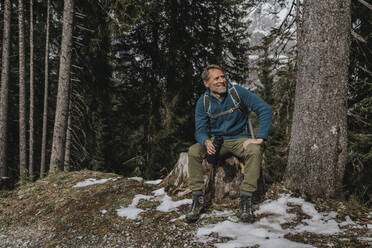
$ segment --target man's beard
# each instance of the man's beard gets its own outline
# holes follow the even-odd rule
[[[227,87],[225,85],[224,87],[224,91],[220,91],[222,90],[218,91],[214,89],[211,89],[211,92],[215,94],[217,94],[221,96],[222,96],[226,95],[227,91]]]

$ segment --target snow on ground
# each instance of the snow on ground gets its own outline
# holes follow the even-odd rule
[[[343,232],[343,228],[350,225],[354,228],[366,228],[356,223],[348,216],[341,222],[336,222],[337,212],[318,212],[313,204],[305,201],[304,199],[291,197],[289,194],[281,194],[277,200],[268,200],[262,203],[255,212],[255,216],[263,216],[252,224],[239,223],[236,218],[233,210],[227,211],[219,211],[215,210],[208,214],[202,214],[201,219],[217,217],[226,217],[228,220],[215,224],[202,226],[196,232],[196,239],[200,242],[214,241],[210,235],[215,232],[221,237],[228,237],[232,239],[224,243],[215,243],[216,247],[223,248],[244,247],[257,245],[261,248],[283,247],[287,248],[314,247],[310,245],[294,242],[286,239],[284,235],[307,232],[319,234],[331,235]],[[131,204],[127,207],[122,207],[116,210],[119,216],[134,220],[140,219],[139,214],[145,210],[136,207],[140,200],[160,201],[160,204],[156,210],[163,212],[167,212],[176,211],[179,206],[192,203],[192,199],[185,199],[177,201],[173,201],[171,197],[167,195],[163,187],[153,191],[151,195],[136,194]],[[101,180],[90,178],[78,183],[74,187],[83,187],[94,184],[101,184],[111,180],[117,180],[117,178],[99,179]],[[300,207],[302,212],[309,216],[295,226],[293,225],[298,221],[296,214],[289,212],[294,207]],[[155,185],[159,184],[162,181],[161,180],[145,181],[145,183]],[[171,220],[171,222],[185,219],[185,214],[179,217]],[[137,177],[133,177],[128,179],[143,182],[143,178]],[[372,241],[371,237],[358,237],[358,239]],[[292,223],[291,228],[283,228],[283,224],[287,224]],[[372,230],[372,225],[369,224],[365,226]],[[101,214],[105,214],[107,210],[101,210]]]
[[[137,208],[136,207],[140,200],[144,199],[145,200],[159,201],[161,202],[159,206],[158,206],[156,210],[163,212],[168,212],[172,211],[177,210],[178,207],[185,204],[191,204],[192,200],[190,199],[185,199],[177,201],[173,201],[171,197],[168,196],[165,192],[164,187],[159,189],[152,192],[153,196],[149,196],[140,194],[135,196],[131,204],[127,207],[123,207],[119,209],[117,209],[117,214],[122,217],[125,217],[131,219],[138,219],[138,214],[144,211],[146,211],[145,210]]]
[[[163,212],[169,212],[177,209],[179,206],[192,203],[192,200],[190,199],[185,199],[177,201],[173,201],[172,198],[165,194],[166,195],[163,195],[161,199],[161,203],[157,208],[156,210]]]
[[[143,178],[141,177],[130,177],[127,179],[134,180],[140,182],[144,181],[143,180]]]
[[[125,217],[133,220],[138,218],[138,214],[144,211],[143,209],[136,208],[136,207],[140,200],[149,200],[153,198],[153,196],[149,196],[140,194],[139,195],[135,195],[135,196],[131,204],[127,207],[123,207],[119,209],[116,210],[118,215],[122,217]]]
[[[98,180],[93,178],[89,178],[81,182],[79,182],[75,185],[73,186],[74,188],[79,187],[84,187],[96,184],[103,184],[110,180],[115,181],[119,178],[114,178],[100,179]]]
[[[146,181],[143,183],[148,184],[157,185],[161,183],[162,181],[162,179],[157,179],[159,180],[152,180]]]
[[[140,182],[141,182],[145,181],[143,182],[146,184],[149,184],[156,185],[161,183],[162,179],[154,180],[150,180],[146,181],[141,177],[130,177],[127,179],[134,180]]]
[[[320,234],[333,234],[341,232],[340,226],[353,225],[357,228],[364,228],[356,224],[348,216],[343,223],[338,223],[333,219],[337,216],[337,212],[320,213],[316,210],[313,204],[306,202],[300,198],[293,198],[286,194],[282,194],[278,200],[269,200],[263,203],[258,210],[255,211],[256,216],[262,214],[266,216],[260,219],[253,224],[236,223],[232,221],[228,220],[215,224],[202,227],[198,229],[196,235],[199,240],[203,242],[210,240],[209,235],[212,233],[218,233],[220,237],[229,237],[233,239],[225,243],[216,243],[215,245],[220,248],[227,248],[253,246],[258,245],[262,248],[284,247],[288,248],[307,247],[312,247],[312,246],[291,241],[284,238],[285,234],[308,232]],[[303,212],[310,216],[310,219],[306,219],[300,224],[291,229],[283,229],[281,224],[290,223],[296,219],[296,215],[288,212],[294,205],[300,206]]]

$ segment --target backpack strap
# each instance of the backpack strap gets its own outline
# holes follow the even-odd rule
[[[248,125],[250,133],[253,139],[254,138],[255,138],[252,125],[251,120],[249,117],[249,113],[248,109],[243,106],[241,106],[241,101],[236,89],[233,84],[228,90],[234,104],[234,107],[226,111],[216,114],[211,114],[209,113],[210,107],[210,101],[209,96],[206,92],[204,95],[204,110],[210,119],[216,119],[221,116],[227,114],[232,113],[237,109],[247,116],[248,120]]]
[[[231,88],[229,88],[229,93],[233,101],[235,106],[243,113],[247,116],[248,120],[248,125],[250,133],[253,139],[254,137],[255,139],[255,135],[254,135],[252,123],[250,117],[249,118],[250,113],[249,109],[246,107],[242,106],[240,98],[234,85],[231,85]]]
[[[206,92],[204,95],[204,100],[203,98],[204,102],[204,110],[208,115],[209,113],[210,105],[210,101],[209,96]]]
[[[241,101],[239,96],[234,86],[232,84],[230,89],[229,87],[229,93],[233,101],[234,105],[240,105]]]
[[[232,108],[230,109],[217,114],[212,114],[209,112],[210,108],[210,101],[209,96],[206,92],[204,95],[204,110],[210,119],[216,119],[221,116],[227,114],[234,112],[235,110],[239,108],[238,105],[236,105]]]

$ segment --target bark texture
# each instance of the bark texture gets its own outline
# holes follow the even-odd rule
[[[69,110],[68,121],[66,139],[65,153],[64,162],[64,171],[70,171],[70,167],[71,149],[71,138],[72,130],[71,123],[72,119],[71,112],[71,103],[72,101],[70,97]]]
[[[24,32],[24,9],[23,0],[18,0],[18,17],[19,39],[19,152],[20,158],[19,164],[20,174],[21,178],[27,176],[27,158],[26,141],[27,143],[26,134],[26,103],[25,80],[25,55]]]
[[[49,36],[50,14],[50,0],[48,0],[47,3],[47,10],[46,31],[45,53],[44,78],[44,94],[43,115],[43,119],[42,140],[41,159],[40,172],[40,176],[42,179],[45,175],[46,170],[45,166],[46,154],[46,145],[47,123],[47,118],[48,100],[48,96],[49,76],[48,78],[49,70]]]
[[[52,150],[50,165],[50,172],[62,171],[64,167],[65,145],[67,128],[69,102],[69,98],[71,57],[72,37],[73,19],[73,14],[74,0],[65,0],[64,4],[63,23],[62,40],[60,62],[59,73],[58,90],[55,121],[54,126]]]
[[[5,0],[3,8],[4,8],[4,27],[3,31],[2,52],[2,60],[1,83],[0,108],[0,177],[7,177],[7,165],[6,161],[7,143],[8,104],[8,93],[9,89],[8,85],[9,77],[9,50],[10,28],[10,0]]]
[[[206,202],[210,204],[213,200],[216,202],[221,202],[225,197],[236,198],[240,195],[240,185],[244,177],[244,165],[235,157],[230,157],[223,161],[220,161],[216,167],[214,168],[204,161],[203,160],[204,182],[203,192]],[[176,194],[181,197],[192,192],[188,187],[188,180],[189,176],[188,171],[188,156],[186,152],[181,153],[178,161],[174,168],[161,183],[161,184],[169,194]],[[255,196],[258,197],[264,194],[262,181],[259,181],[259,186]]]
[[[285,177],[291,189],[305,194],[319,196],[334,196],[340,191],[343,177],[347,154],[346,117],[346,106],[349,54],[349,45],[351,24],[350,11],[350,0],[342,0],[314,1],[304,0],[303,13],[301,28],[298,43],[298,66],[295,105],[291,135],[290,150],[287,169]]]
[[[34,33],[33,20],[33,0],[30,0],[30,101],[29,122],[29,171],[29,176],[32,180],[34,177],[33,152],[33,148],[34,140],[33,138],[34,134],[34,71],[33,66],[34,52],[33,31]]]

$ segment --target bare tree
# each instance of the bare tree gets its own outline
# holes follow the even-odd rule
[[[9,65],[9,49],[10,27],[10,20],[11,22],[10,13],[10,0],[5,0],[4,5],[4,27],[3,31],[2,54],[2,60],[1,83],[0,110],[0,177],[6,177],[7,175],[6,150],[7,152],[7,127],[8,119],[7,121],[8,103],[8,95]]]
[[[49,70],[49,36],[50,14],[50,0],[48,0],[47,3],[47,10],[46,31],[45,53],[44,82],[44,94],[43,115],[43,121],[42,142],[41,156],[40,177],[42,178],[44,177],[46,169],[45,170],[46,148],[46,144],[47,124],[47,120],[48,98],[48,86],[49,76],[48,78]]]
[[[72,39],[73,17],[73,10],[74,0],[65,0],[64,4],[63,23],[62,40],[60,62],[59,72],[58,89],[56,112],[54,127],[52,150],[50,165],[50,172],[54,173],[64,168],[65,145],[66,137],[69,107],[70,78],[71,56]]]
[[[303,0],[303,13],[300,33],[298,43],[298,66],[294,114],[287,170],[285,177],[291,189],[310,195],[333,196],[340,192],[347,154],[346,117],[347,111],[346,107],[349,55],[349,44],[351,27],[350,6],[350,0],[339,0],[317,1]]]
[[[30,101],[29,122],[29,176],[32,180],[34,176],[33,155],[33,148],[34,138],[33,140],[34,132],[34,71],[33,66],[34,50],[33,31],[34,33],[33,20],[33,0],[30,0]]]
[[[19,38],[19,153],[20,157],[19,158],[20,174],[21,178],[27,176],[27,165],[26,134],[26,123],[25,96],[26,98],[25,91],[25,55],[24,32],[24,9],[23,0],[18,0],[18,16]]]

